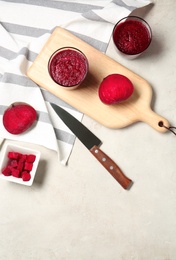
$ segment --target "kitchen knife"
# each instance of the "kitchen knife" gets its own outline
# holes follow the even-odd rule
[[[127,189],[132,185],[132,181],[124,175],[124,174],[121,170],[112,159],[105,154],[99,147],[101,144],[101,140],[98,138],[87,128],[73,116],[65,110],[62,108],[56,105],[57,104],[50,103],[52,107],[56,113],[62,120],[67,126],[77,137],[88,149],[95,157],[108,171],[119,183],[124,189]]]

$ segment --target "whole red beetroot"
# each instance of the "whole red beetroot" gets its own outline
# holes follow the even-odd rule
[[[129,98],[132,94],[134,90],[133,84],[132,83],[126,76],[119,74],[111,74],[104,78],[99,87],[98,93],[101,101],[106,104],[109,105],[121,102]]]
[[[28,104],[20,102],[16,102],[16,103],[11,104],[5,111],[3,115],[3,124],[5,128],[9,133],[17,135],[22,133],[29,129],[33,124],[36,119],[37,119],[37,115],[36,111],[33,107]]]

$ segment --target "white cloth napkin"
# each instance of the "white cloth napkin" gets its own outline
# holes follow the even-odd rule
[[[75,137],[59,118],[54,113],[49,103],[52,102],[58,104],[66,109],[77,118],[81,120],[83,115],[50,93],[40,88],[25,75],[27,71],[56,26],[60,26],[68,30],[101,51],[105,52],[110,39],[114,24],[120,19],[128,15],[136,8],[150,4],[153,1],[147,0],[79,0],[75,1],[71,0],[64,1],[40,0],[0,0],[0,138],[29,142],[41,145],[58,152],[61,163],[66,164],[71,153]],[[37,110],[38,116],[38,121],[36,127],[26,133],[19,135],[12,135],[3,128],[2,117],[5,109],[12,103],[18,101],[25,102],[30,104]]]

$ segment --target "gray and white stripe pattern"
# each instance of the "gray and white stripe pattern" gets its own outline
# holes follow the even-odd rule
[[[59,145],[60,159],[65,164],[69,157],[75,138],[71,132],[60,123],[56,124],[49,106],[49,102],[55,103],[64,107],[81,121],[82,114],[76,110],[46,91],[40,88],[26,76],[26,72],[35,59],[48,38],[56,26],[60,26],[67,29],[80,38],[101,51],[105,52],[111,35],[114,24],[125,15],[129,15],[132,10],[139,6],[135,6],[136,0],[130,0],[126,1],[120,0],[92,0],[86,1],[82,0],[76,1],[71,0],[67,1],[37,0],[0,0],[0,94],[0,116],[2,117],[4,111],[12,101],[25,101],[35,106],[38,113],[38,132],[36,128],[33,134],[29,134],[20,137],[12,136],[5,132],[1,124],[0,129],[0,137],[37,143],[52,149],[57,150],[56,146]],[[137,2],[143,5],[150,3],[148,0],[138,0]],[[46,135],[51,136],[47,139]]]

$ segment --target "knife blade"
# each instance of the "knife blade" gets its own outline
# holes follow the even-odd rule
[[[68,112],[59,106],[53,103],[50,103],[52,107],[56,113],[65,124],[77,137],[87,148],[94,156],[105,168],[118,182],[124,189],[128,189],[132,184],[132,181],[126,176],[124,174],[117,164],[107,155],[102,151],[99,147],[102,143],[100,139],[96,136],[85,126],[78,120]]]

